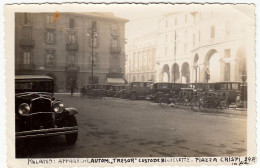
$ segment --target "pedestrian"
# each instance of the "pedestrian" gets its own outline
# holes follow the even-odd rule
[[[71,86],[71,96],[73,96],[74,90],[74,83],[72,81]]]

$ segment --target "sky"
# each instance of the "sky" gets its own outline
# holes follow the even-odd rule
[[[151,5],[143,5],[127,6],[127,11],[126,8],[117,8],[117,10],[114,10],[114,15],[120,17],[125,18],[129,20],[130,21],[126,23],[126,35],[127,43],[129,43],[136,38],[154,31],[158,30],[159,22],[160,19],[164,14],[173,12],[184,11],[191,11],[195,9],[195,8],[199,9],[203,6],[200,5],[190,6],[183,4],[184,5],[164,4],[155,4]],[[254,13],[252,9],[247,5],[236,5],[236,7],[235,8],[248,16],[253,17]]]

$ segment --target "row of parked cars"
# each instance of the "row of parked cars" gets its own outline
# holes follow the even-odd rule
[[[207,90],[211,90],[215,92],[224,92],[228,94],[227,102],[228,104],[235,103],[238,107],[246,106],[247,96],[247,88],[246,84],[242,84],[242,82],[226,82],[204,83],[197,83],[185,84],[181,83],[161,82],[157,83],[149,82],[132,82],[127,85],[88,85],[81,88],[81,96],[89,96],[104,97],[102,96],[111,97],[128,98],[132,100],[143,99],[149,99],[156,102],[160,102],[161,99],[167,95],[175,96],[180,94],[180,92],[193,92]]]

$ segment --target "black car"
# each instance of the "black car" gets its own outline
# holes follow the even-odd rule
[[[152,86],[150,91],[148,92],[150,100],[158,102],[160,102],[161,98],[165,96],[165,94],[166,94],[171,97],[178,95],[181,90],[181,88],[188,88],[189,86],[189,84],[175,83],[165,82],[161,82],[159,83],[154,83]]]
[[[65,135],[66,140],[68,144],[75,144],[77,140],[78,136],[78,125],[75,116],[78,112],[77,109],[70,107],[66,108],[63,102],[59,100],[54,97],[54,86],[53,79],[48,76],[25,75],[15,76],[15,129],[16,133],[15,134],[16,140],[25,140],[29,138],[36,138],[50,136]]]

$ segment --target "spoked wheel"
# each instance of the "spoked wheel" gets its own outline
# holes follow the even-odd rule
[[[123,98],[123,94],[121,93],[119,93],[118,96],[119,98]]]
[[[194,100],[192,101],[191,102],[191,109],[196,112],[200,111],[200,102],[198,100]]]
[[[158,94],[157,96],[156,94],[155,100],[157,103],[161,103],[162,99],[164,99],[162,94]]]
[[[137,93],[133,92],[131,93],[130,94],[130,99],[133,100],[137,100]]]

